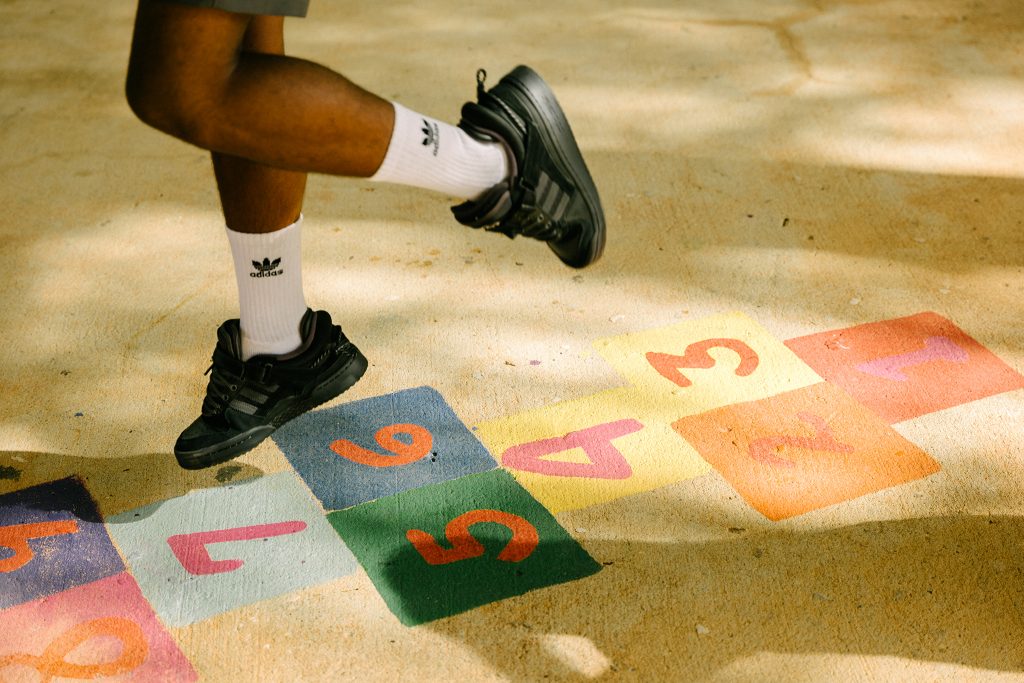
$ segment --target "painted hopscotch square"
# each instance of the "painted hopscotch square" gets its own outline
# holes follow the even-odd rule
[[[291,471],[219,488],[195,491],[184,496],[123,513],[109,520],[111,532],[142,588],[161,618],[171,626],[184,626],[234,609],[354,573],[358,567],[354,557],[339,539],[300,480]]]
[[[504,467],[539,501],[553,513],[592,506],[703,475],[711,469],[698,453],[671,428],[672,419],[659,416],[665,409],[644,392],[631,388],[620,388],[576,400],[559,403],[481,424],[477,428],[477,434]]]
[[[599,340],[594,345],[600,354],[637,389],[646,392],[678,417],[702,412],[733,403],[754,400],[796,389],[820,382],[820,378],[778,339],[752,319],[740,312],[731,312],[660,328]]]
[[[947,319],[935,313],[926,312],[908,317],[872,323],[791,339],[785,343],[825,379],[839,386],[891,424],[1007,391],[1024,388],[1024,377]]]
[[[77,478],[69,478],[27,488],[0,496],[0,609],[53,594],[124,571],[124,564],[112,543],[91,496]]]
[[[575,580],[596,573],[601,567],[558,523],[551,514],[522,488],[507,472],[495,470],[406,492],[329,515],[329,519],[358,558],[390,609],[405,625],[414,625],[460,613],[486,604],[548,586]]]
[[[79,680],[158,681],[170,683],[183,683],[198,680],[197,673],[154,614],[135,581],[128,573],[120,573],[61,593],[17,606],[0,612],[0,671],[5,675],[29,674],[24,680]]]
[[[497,468],[497,464],[484,447],[457,416],[441,395],[431,387],[419,387],[308,413],[292,421],[276,432],[273,439],[327,510],[339,510],[407,490]]]
[[[819,384],[758,401],[730,406],[679,420],[674,428],[710,462],[749,504],[773,521],[780,520],[928,476],[940,470],[939,464],[861,404],[830,383]]]

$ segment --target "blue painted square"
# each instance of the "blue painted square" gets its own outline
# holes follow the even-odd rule
[[[69,478],[16,491],[0,496],[0,609],[20,604],[114,575],[124,570],[124,563],[112,543],[92,498],[78,479]]]
[[[328,523],[316,502],[294,472],[285,472],[211,489],[196,490],[178,498],[159,502],[108,518],[110,532],[122,551],[140,587],[163,622],[171,626],[185,626],[244,606],[350,575],[358,569],[355,558]]]
[[[308,413],[297,418],[275,432],[273,439],[327,510],[338,510],[424,486],[495,469],[497,463],[482,444],[459,419],[441,395],[431,387],[419,387]]]

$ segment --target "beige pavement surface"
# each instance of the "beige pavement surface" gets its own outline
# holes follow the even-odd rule
[[[287,23],[288,51],[334,67],[357,82],[414,109],[454,122],[481,65],[496,78],[519,62],[534,65],[559,93],[601,191],[610,227],[605,258],[584,272],[565,269],[538,243],[467,231],[451,221],[446,200],[425,192],[328,177],[311,178],[305,210],[304,277],[310,304],[330,310],[372,361],[365,380],[329,407],[423,385],[434,387],[468,426],[620,387],[627,382],[592,347],[598,340],[740,310],[779,340],[931,311],[949,319],[1017,372],[1024,372],[1024,14],[1013,0],[710,1],[662,2],[383,3],[314,1],[308,18]],[[754,509],[718,471],[555,516],[602,568],[599,573],[416,626],[400,624],[363,569],[181,626],[159,622],[202,681],[460,680],[819,681],[852,680],[1024,681],[1024,390],[1016,389],[902,421],[893,428],[940,465],[936,473],[776,522]],[[77,474],[104,516],[292,469],[280,448],[270,440],[229,468],[187,474],[175,467],[170,446],[199,408],[215,327],[236,312],[234,282],[208,156],[137,123],[123,100],[122,85],[134,7],[130,2],[0,2],[0,254],[0,495]],[[12,662],[0,634],[0,680],[37,680],[34,667]],[[96,637],[74,655],[86,663],[117,659],[117,649]],[[35,622],[0,611],[0,624],[30,632]],[[27,651],[38,657],[55,636],[43,629]],[[137,558],[115,539],[130,572]]]

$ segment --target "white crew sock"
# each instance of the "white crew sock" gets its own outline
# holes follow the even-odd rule
[[[282,229],[269,233],[242,233],[227,229],[235,270],[239,294],[243,360],[262,354],[281,355],[297,349],[302,343],[299,326],[307,307],[303,293],[301,275],[301,229],[302,215],[296,222]]]
[[[412,111],[397,103],[392,103],[395,110],[395,122],[391,140],[384,161],[370,180],[402,184],[432,190],[463,199],[476,199],[486,190],[506,179],[510,172],[509,162],[502,146],[496,142],[480,142],[458,127],[432,119]]]

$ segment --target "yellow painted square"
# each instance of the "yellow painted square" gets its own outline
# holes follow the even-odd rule
[[[742,313],[732,312],[661,328],[637,332],[596,341],[594,346],[603,357],[639,391],[645,392],[663,417],[692,415],[730,404],[765,398],[821,382],[821,378],[794,353],[755,321]]]
[[[670,427],[682,414],[666,419],[659,408],[646,394],[627,387],[606,391],[584,398],[563,402],[483,423],[477,426],[476,434],[498,460],[536,499],[553,512],[588,507],[699,476],[711,470],[705,460]],[[582,446],[573,446],[573,440],[581,435],[593,435],[603,431],[622,434],[613,438],[594,437],[592,443],[604,450],[605,456],[591,458]],[[551,451],[547,456],[522,456],[527,451]]]

